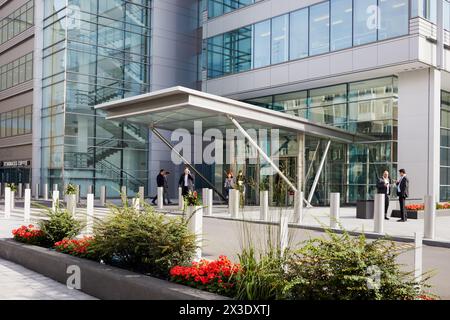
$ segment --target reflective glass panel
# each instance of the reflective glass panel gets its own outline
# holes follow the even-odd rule
[[[330,50],[329,41],[330,25],[329,3],[325,2],[320,4],[316,5],[310,7],[310,26],[309,24],[310,32],[310,37],[309,41],[310,45],[310,55],[315,55],[325,53]]]

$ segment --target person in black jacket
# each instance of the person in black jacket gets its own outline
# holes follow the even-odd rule
[[[190,191],[194,191],[194,179],[190,172],[189,168],[185,168],[185,169],[179,180],[179,185],[182,189],[182,196],[184,197],[189,194]]]
[[[389,220],[388,216],[389,204],[392,186],[392,181],[389,176],[389,171],[385,170],[382,177],[378,179],[377,186],[377,190],[378,194],[384,194],[385,196],[385,220]]]
[[[157,183],[157,187],[165,187],[165,170],[163,169],[161,169],[156,179]],[[156,201],[158,197],[158,195],[157,194],[154,198],[153,196],[152,202],[155,206],[156,205]]]
[[[406,222],[407,220],[407,213],[405,209],[405,202],[409,195],[409,181],[406,175],[406,173],[405,169],[400,169],[402,170],[399,170],[400,175],[400,179],[396,182],[397,188],[397,194],[399,198],[401,217],[401,219],[397,221],[399,222]]]

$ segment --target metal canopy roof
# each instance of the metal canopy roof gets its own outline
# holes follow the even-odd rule
[[[224,130],[230,128],[235,128],[229,117],[230,116],[236,119],[246,128],[278,129],[289,132],[304,132],[310,135],[345,142],[369,141],[375,139],[364,135],[354,134],[334,127],[317,124],[293,115],[271,110],[234,100],[178,86],[133,97],[98,105],[94,108],[105,111],[108,120],[123,120],[146,125],[152,128],[171,130],[183,128],[193,132],[194,128],[194,121],[202,121],[203,130],[214,128]]]

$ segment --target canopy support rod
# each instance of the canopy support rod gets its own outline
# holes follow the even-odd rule
[[[187,166],[199,176],[217,195],[225,201],[227,201],[225,197],[212,183],[197,170],[194,166],[177,151],[175,149],[173,145],[157,130],[153,127],[149,127],[155,135],[173,152],[183,161],[186,166]]]
[[[331,140],[329,140],[326,146],[326,148],[321,160],[318,170],[316,174],[315,179],[310,191],[308,199],[308,203],[311,203],[313,196],[320,178],[327,156],[328,153],[331,145]]]
[[[297,189],[287,177],[283,174],[279,168],[262,149],[252,138],[246,131],[239,123],[236,119],[229,115],[226,116],[233,122],[233,123],[240,132],[247,138],[249,142],[258,152],[272,167],[294,192],[295,192],[299,191]]]

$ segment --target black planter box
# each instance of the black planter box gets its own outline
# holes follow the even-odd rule
[[[407,210],[407,218],[410,219],[419,219],[418,211]],[[400,210],[393,210],[391,214],[391,217],[394,218],[401,218],[401,215]]]
[[[66,284],[69,275],[67,271],[68,266],[79,266],[81,274],[81,291],[97,298],[108,300],[230,300],[228,298],[167,281],[102,264],[92,261],[60,253],[44,248],[22,244],[10,239],[0,239],[0,257],[20,265],[61,283]]]
[[[373,219],[374,217],[374,200],[360,200],[362,201],[357,201],[357,219]]]

